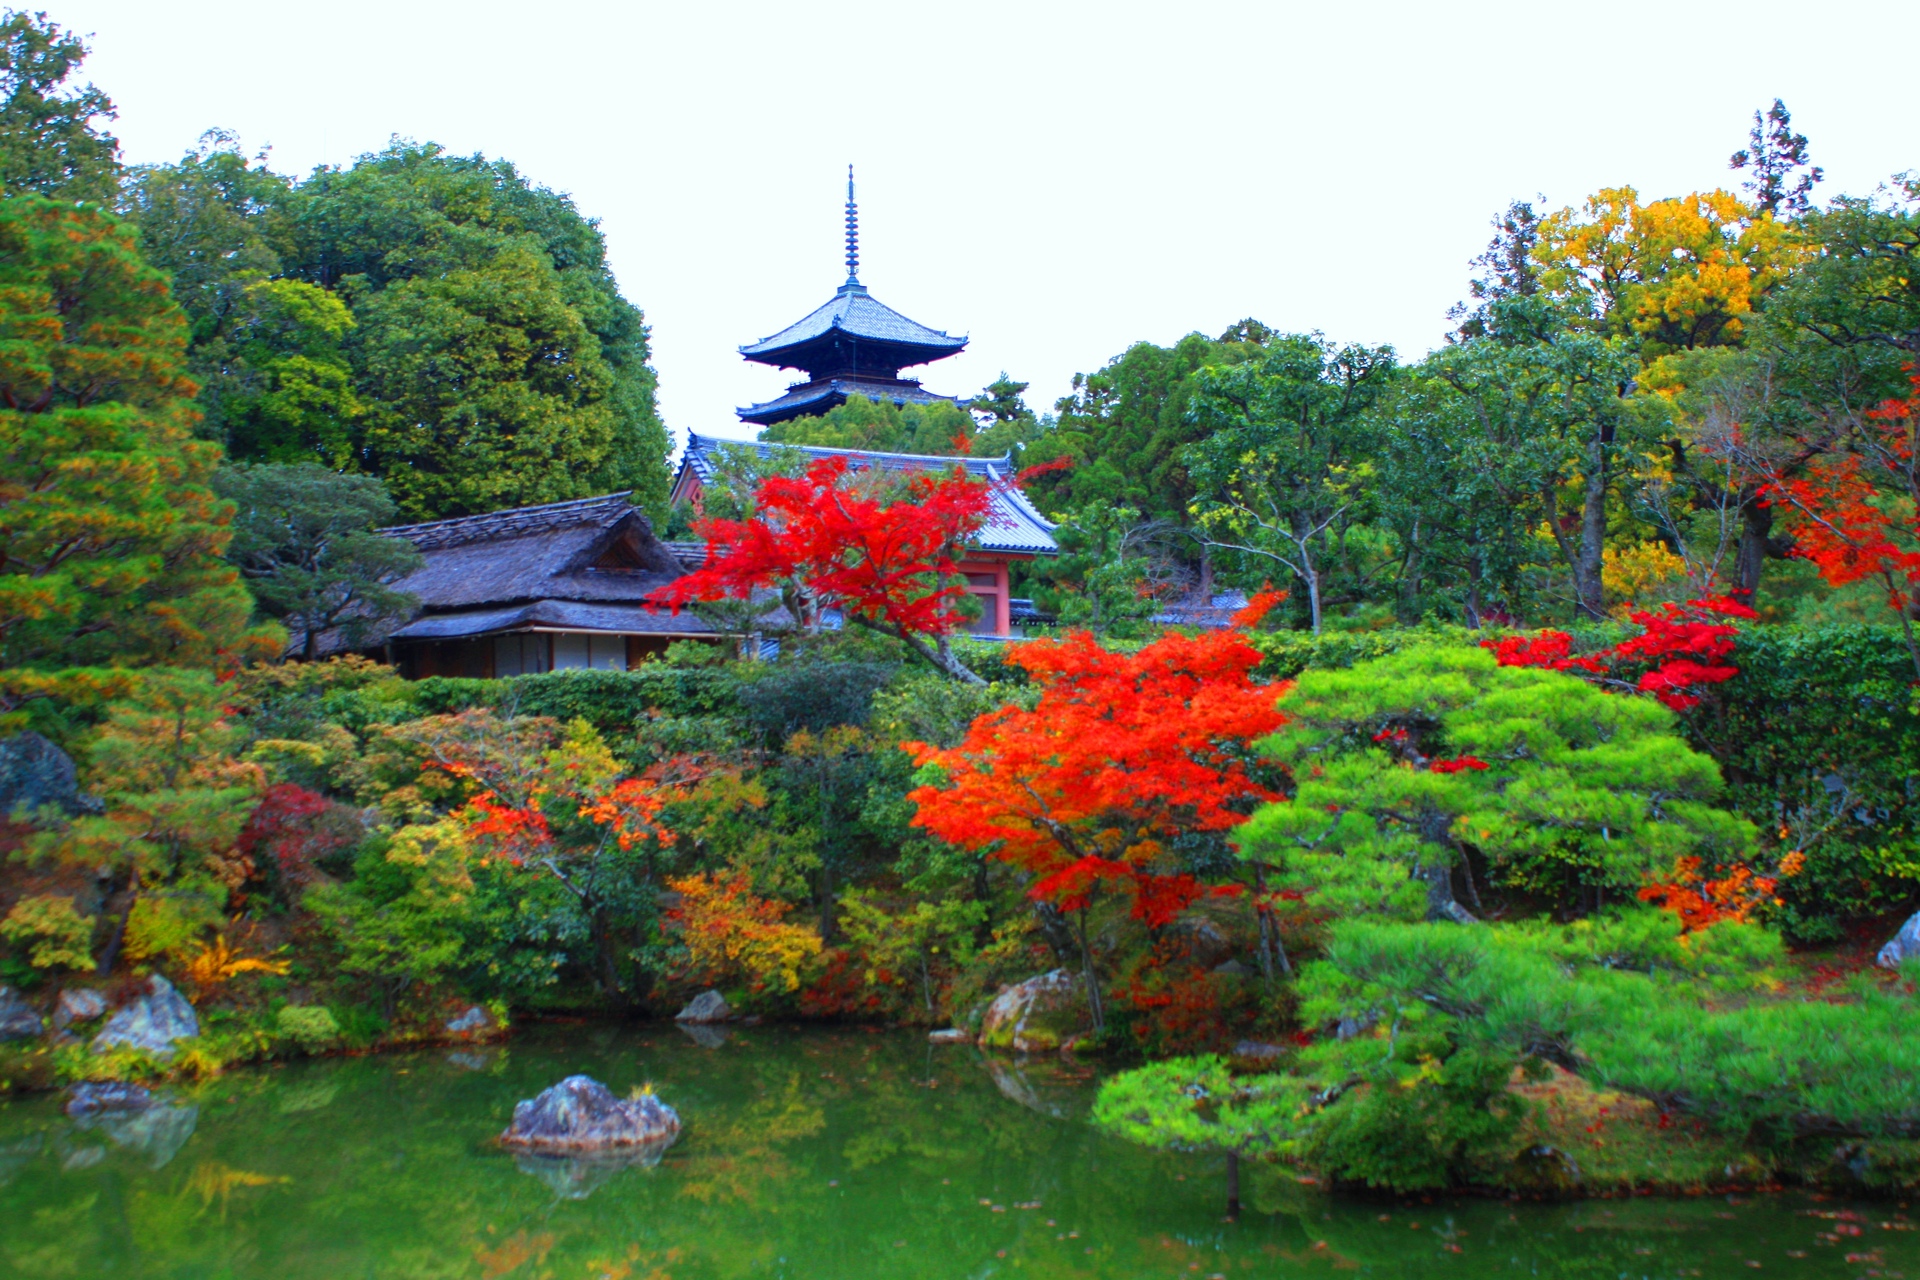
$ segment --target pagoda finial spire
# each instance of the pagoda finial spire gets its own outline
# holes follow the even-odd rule
[[[846,209],[846,258],[849,284],[858,284],[857,271],[859,258],[858,249],[858,225],[854,186],[853,166],[849,163],[848,172],[848,191]]]

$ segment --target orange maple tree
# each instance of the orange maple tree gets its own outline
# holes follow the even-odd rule
[[[957,466],[945,473],[921,472],[900,476],[868,467],[856,471],[846,457],[817,459],[799,476],[775,476],[762,481],[755,492],[756,513],[748,520],[703,519],[694,528],[709,548],[704,566],[657,593],[655,601],[675,611],[701,601],[754,599],[756,592],[778,591],[799,624],[816,629],[824,610],[836,609],[849,621],[894,636],[942,671],[971,683],[980,681],[949,652],[945,638],[968,620],[960,605],[971,596],[958,570],[966,544],[985,526],[992,489]]]
[[[1011,704],[975,719],[961,745],[945,750],[914,742],[901,744],[919,765],[937,767],[942,779],[908,793],[917,810],[912,823],[953,844],[1019,866],[1032,876],[1029,897],[1072,918],[1096,1027],[1104,1020],[1087,929],[1087,909],[1103,890],[1125,894],[1134,917],[1158,929],[1208,893],[1237,893],[1238,886],[1210,887],[1177,866],[1176,842],[1238,827],[1257,804],[1280,798],[1260,777],[1250,745],[1286,722],[1276,704],[1285,687],[1255,684],[1250,676],[1262,657],[1237,632],[1165,636],[1132,655],[1109,651],[1084,632],[1015,646],[1007,656],[1043,689],[1033,709]]]
[[[1912,394],[1888,399],[1862,416],[1847,433],[1797,475],[1772,474],[1764,492],[1775,505],[1786,508],[1786,526],[1794,540],[1793,554],[1814,564],[1828,583],[1837,586],[1873,579],[1883,584],[1888,603],[1902,622],[1917,673],[1920,677],[1920,645],[1916,641],[1911,620],[1920,612],[1920,456],[1916,455],[1916,435],[1920,433],[1920,374],[1909,369]]]

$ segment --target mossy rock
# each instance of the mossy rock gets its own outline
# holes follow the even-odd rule
[[[1092,1031],[1083,980],[1060,969],[1028,979],[1001,992],[989,1006],[982,1021],[981,1046],[1028,1053],[1057,1051]]]

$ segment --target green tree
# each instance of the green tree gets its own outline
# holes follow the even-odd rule
[[[117,139],[96,126],[98,121],[115,119],[116,111],[109,97],[91,84],[78,88],[67,84],[89,52],[83,38],[61,28],[44,14],[8,9],[0,19],[0,195],[36,193],[63,200],[112,201],[120,173]]]
[[[1505,501],[1545,527],[1570,575],[1575,608],[1589,619],[1605,617],[1602,571],[1611,500],[1663,421],[1664,405],[1632,396],[1639,362],[1627,340],[1587,332],[1583,313],[1537,295],[1502,300],[1489,307],[1489,336],[1445,348],[1423,364],[1422,369],[1464,399],[1466,420],[1479,436],[1472,450]]]
[[[1365,434],[1366,413],[1394,372],[1392,348],[1335,347],[1319,334],[1271,336],[1257,356],[1233,364],[1204,367],[1196,375],[1190,418],[1207,429],[1205,438],[1180,453],[1193,482],[1195,516],[1208,545],[1283,566],[1305,589],[1312,631],[1321,631],[1328,555],[1347,556],[1350,529],[1359,523],[1373,449]]]
[[[414,599],[387,586],[424,562],[410,543],[374,531],[391,522],[396,508],[377,477],[340,474],[313,463],[238,465],[222,468],[214,477],[214,489],[235,505],[232,540],[226,554],[250,584],[261,612],[286,624],[307,659],[315,659],[321,634],[337,628],[348,647],[358,647],[377,627],[413,607]]]
[[[1031,489],[1043,511],[1067,511],[1093,502],[1134,507],[1146,518],[1187,522],[1195,491],[1182,450],[1209,432],[1188,413],[1195,395],[1194,377],[1203,367],[1227,365],[1256,356],[1272,332],[1254,320],[1238,322],[1216,341],[1194,332],[1167,348],[1140,341],[1093,374],[1075,374],[1072,393],[1057,404],[1058,418],[1023,454],[1022,463],[1036,464],[1062,458],[1072,462],[1070,469],[1038,477]]]
[[[438,146],[403,143],[295,183],[241,156],[231,136],[214,133],[178,164],[142,169],[130,184],[128,202],[157,261],[172,273],[193,325],[192,369],[205,384],[206,432],[242,461],[309,461],[382,477],[405,516],[431,518],[630,488],[655,520],[665,521],[669,440],[658,415],[644,318],[620,293],[606,262],[604,238],[565,196],[531,184],[505,161],[445,155]]]
[[[1810,192],[1824,177],[1823,169],[1810,163],[1807,137],[1791,130],[1791,114],[1778,97],[1764,114],[1755,110],[1749,146],[1733,153],[1728,166],[1735,171],[1751,171],[1745,187],[1753,196],[1755,206],[1770,217],[1807,212],[1811,205]]]
[[[1262,746],[1290,766],[1298,785],[1293,800],[1260,809],[1236,836],[1243,858],[1265,864],[1285,887],[1303,890],[1317,908],[1339,914],[1376,913],[1404,919],[1472,919],[1456,897],[1456,882],[1478,904],[1473,865],[1507,885],[1581,906],[1609,890],[1625,895],[1687,856],[1728,861],[1752,848],[1753,825],[1713,806],[1723,787],[1716,764],[1677,736],[1673,713],[1649,699],[1614,695],[1562,673],[1500,666],[1483,649],[1419,646],[1343,670],[1307,671],[1283,705],[1292,722]]]
[[[203,667],[271,642],[247,627],[251,604],[234,571],[220,559],[229,539],[226,513],[209,487],[219,450],[190,439],[194,385],[182,374],[185,320],[169,298],[164,277],[141,261],[131,227],[88,207],[31,195],[0,201],[0,496],[0,710],[46,694],[80,692],[92,678],[81,668],[159,663]]]

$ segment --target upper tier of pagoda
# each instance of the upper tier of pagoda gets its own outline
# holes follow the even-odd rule
[[[847,210],[847,280],[828,302],[776,334],[739,348],[745,360],[804,371],[808,376],[777,399],[736,411],[745,422],[768,425],[799,416],[824,413],[856,394],[901,405],[959,400],[926,391],[917,380],[900,378],[900,370],[954,355],[964,349],[968,339],[923,326],[874,299],[858,278],[857,211],[850,168]]]

